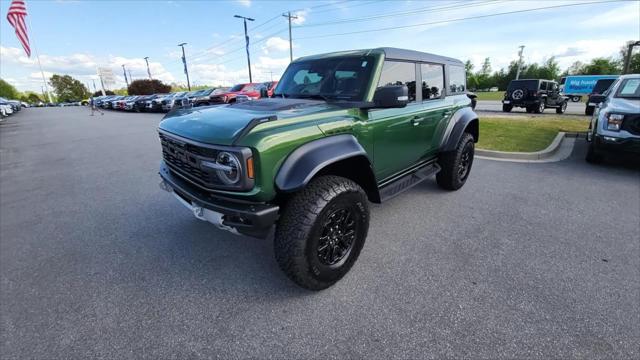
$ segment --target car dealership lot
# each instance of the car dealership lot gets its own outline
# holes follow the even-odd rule
[[[155,128],[162,115],[113,112],[91,117],[85,107],[28,109],[0,123],[0,242],[2,353],[5,358],[211,358],[388,358],[461,357],[480,358],[637,358],[640,339],[640,245],[638,241],[640,210],[640,172],[617,165],[592,166],[584,162],[585,145],[581,141],[570,158],[559,163],[537,164],[511,163],[477,159],[468,184],[458,192],[442,192],[432,179],[380,206],[373,206],[369,237],[357,264],[340,283],[317,294],[296,287],[280,272],[272,255],[272,240],[259,240],[228,234],[196,219],[157,186],[160,149]]]

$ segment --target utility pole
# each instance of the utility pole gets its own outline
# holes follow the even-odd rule
[[[184,47],[187,43],[182,43],[177,45],[182,48],[182,59],[184,66],[184,72],[186,76],[187,80],[188,90],[191,91],[190,83],[187,65]]]
[[[102,96],[106,96],[105,90],[104,83],[102,76],[103,75],[99,73],[99,75],[101,86]]]
[[[292,50],[292,29],[291,25],[292,23],[292,19],[296,19],[299,17],[295,16],[292,16],[290,11],[286,14],[283,14],[282,16],[287,18],[288,20],[289,40],[290,46],[290,61],[294,60],[293,59]]]
[[[129,75],[129,79],[132,83],[133,81],[133,80],[130,69],[127,70],[127,71]]]
[[[145,57],[144,60],[145,58],[147,69],[148,75],[150,80],[152,80],[151,74],[150,72],[149,63],[148,61],[149,57]]]
[[[640,46],[640,41],[636,41],[636,42],[629,43],[628,46],[626,57],[625,56],[624,63],[623,74],[628,74],[630,65],[633,48],[635,46]]]
[[[519,55],[519,57],[517,71],[515,80],[519,79],[519,77],[522,65],[523,53],[524,45],[522,45],[518,47],[520,48],[518,55]]]
[[[97,88],[96,86],[95,79],[92,79],[94,91],[94,93],[97,92]]]
[[[251,65],[250,61],[249,44],[249,37],[247,33],[247,20],[250,21],[254,21],[255,19],[242,16],[238,15],[234,15],[235,18],[239,18],[243,19],[246,45],[247,60],[248,64],[249,76],[249,80],[250,84],[252,82]]]

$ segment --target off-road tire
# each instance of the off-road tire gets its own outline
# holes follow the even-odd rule
[[[595,108],[594,106],[588,106],[588,104],[585,108],[585,115],[591,116],[592,115],[593,115]]]
[[[507,104],[503,104],[502,107],[502,111],[505,112],[511,112],[512,108],[513,110],[513,105]]]
[[[458,190],[464,185],[467,180],[472,167],[474,152],[474,139],[472,135],[468,133],[463,133],[459,142],[454,151],[441,154],[438,162],[441,167],[441,171],[436,176],[436,181],[441,188],[448,190]],[[462,176],[459,170],[463,163],[463,157],[466,152],[469,152],[468,165],[466,171]]]
[[[582,99],[581,98],[580,96],[573,96],[572,98],[571,96],[571,101],[574,102],[578,102]]]
[[[588,143],[587,154],[586,152],[585,160],[589,163],[596,164],[601,163],[603,159],[601,154],[597,152],[595,148],[595,144],[594,143],[595,139],[592,140],[592,141]]]
[[[534,113],[535,113],[539,114],[544,112],[545,106],[544,100],[543,102],[542,100],[539,104],[533,105],[533,107]]]
[[[560,104],[560,106],[555,109],[556,113],[559,114],[564,114],[568,105],[568,104],[565,100],[564,102]]]
[[[367,196],[360,186],[351,180],[336,176],[322,176],[313,180],[302,190],[296,194],[284,205],[282,214],[277,225],[274,242],[274,249],[276,261],[284,273],[294,282],[300,286],[312,290],[322,290],[334,284],[344,276],[356,261],[363,246],[368,232],[369,212]],[[320,254],[319,245],[322,240],[323,231],[327,230],[327,223],[336,212],[344,208],[353,211],[354,237],[349,249],[341,260],[334,264],[323,264]]]

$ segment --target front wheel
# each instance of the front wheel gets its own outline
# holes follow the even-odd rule
[[[507,104],[503,104],[502,107],[502,111],[505,112],[511,112],[512,108],[513,110],[513,105]]]
[[[587,152],[585,158],[586,161],[593,164],[597,164],[602,162],[602,155],[596,150],[594,142],[596,140],[592,138],[591,142],[588,143],[588,147]]]
[[[585,108],[585,115],[591,116],[592,115],[593,115],[595,108],[596,107],[592,106],[587,105]]]
[[[447,190],[457,190],[464,185],[470,173],[474,157],[474,139],[472,135],[464,132],[455,150],[441,155],[439,161],[442,170],[436,175],[436,179],[439,186]]]
[[[533,105],[534,107],[534,112],[537,113],[543,113],[543,112],[545,108],[545,104],[542,100],[539,104],[535,105]]]
[[[275,257],[280,268],[291,280],[300,286],[312,290],[322,290],[336,283],[348,272],[358,257],[367,236],[369,221],[369,213],[367,197],[361,187],[351,180],[336,176],[323,176],[313,180],[302,190],[291,198],[285,206],[276,230],[274,245]]]
[[[556,108],[556,113],[559,114],[564,114],[566,110],[568,104],[565,100],[561,105],[560,107]]]

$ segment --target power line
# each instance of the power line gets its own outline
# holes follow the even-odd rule
[[[599,1],[583,3],[578,3],[558,5],[543,7],[506,12],[490,14],[459,18],[423,23],[398,26],[364,30],[330,34],[301,37],[296,38],[299,40],[305,39],[326,38],[324,37],[340,36],[363,33],[374,32],[407,28],[424,26],[445,23],[459,21],[470,20],[497,16],[536,11],[541,10],[561,8],[575,6],[596,4],[617,2],[621,2],[626,0],[608,0],[606,1]]]
[[[506,0],[492,0],[490,1],[480,1],[472,3],[464,1],[460,1],[456,3],[441,7],[432,7],[434,6],[413,9],[408,11],[404,11],[395,13],[390,13],[357,18],[342,19],[338,20],[319,23],[314,23],[295,26],[295,28],[300,28],[331,25],[338,24],[377,20],[383,18],[402,16],[411,16],[419,13],[432,12],[437,12],[451,10],[455,10],[479,6],[483,6],[505,1]]]

